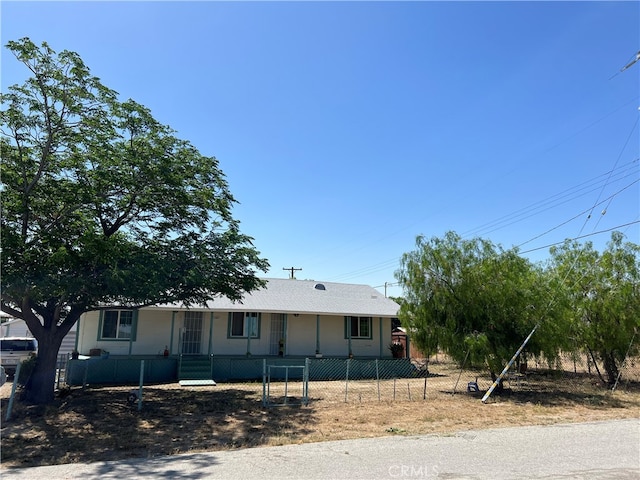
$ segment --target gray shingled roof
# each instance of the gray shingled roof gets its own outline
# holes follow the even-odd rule
[[[268,278],[266,288],[258,290],[244,296],[241,302],[233,302],[225,297],[219,297],[209,302],[206,307],[191,308],[195,310],[206,309],[216,311],[252,311],[281,313],[368,316],[379,317],[396,317],[399,307],[396,303],[370,286],[364,285],[324,282],[309,280],[299,280]],[[177,304],[156,306],[163,309],[183,309],[184,306]],[[324,285],[324,290],[320,289],[317,285]]]

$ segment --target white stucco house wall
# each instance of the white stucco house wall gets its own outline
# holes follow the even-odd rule
[[[132,310],[115,307],[83,315],[78,323],[77,336],[77,347],[80,354],[87,355],[93,350],[107,351],[112,356],[151,355],[278,356],[302,357],[306,356],[345,357],[349,356],[382,358],[391,357],[391,320],[396,317],[400,306],[370,286],[307,280],[268,278],[265,288],[245,295],[241,302],[233,302],[224,297],[215,298],[206,305],[187,308],[181,304],[166,304]]]

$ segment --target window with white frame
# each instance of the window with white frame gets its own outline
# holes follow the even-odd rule
[[[231,312],[229,319],[228,337],[233,338],[248,338],[249,334],[252,338],[259,338],[260,326],[260,314],[257,312]]]
[[[100,339],[111,340],[127,340],[132,339],[134,322],[134,311],[130,310],[107,310],[103,312],[100,331]]]
[[[372,339],[372,317],[365,317],[349,316],[345,318],[345,338],[357,338]]]

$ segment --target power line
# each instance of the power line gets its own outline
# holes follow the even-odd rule
[[[386,269],[399,261],[398,257],[384,261],[373,265],[349,272],[332,277],[328,280],[334,280],[339,279],[346,280],[344,279],[354,278],[379,271],[386,270]]]
[[[588,212],[592,212],[594,207],[588,209],[581,212],[575,216],[564,222],[524,242],[515,247],[518,248],[551,232],[563,226]],[[609,205],[613,198],[623,191],[640,181],[640,178],[631,183],[601,202],[599,203],[601,204],[609,201]],[[603,215],[606,211],[606,207],[603,211]],[[590,218],[591,214],[587,217]]]
[[[582,235],[567,239],[568,240],[578,240],[592,236],[600,234],[609,232],[623,227],[627,227],[631,225],[640,223],[640,220],[636,220],[631,222],[613,227],[607,229],[594,232],[588,234]],[[524,251],[518,253],[524,254],[544,249],[549,248],[556,245],[563,244],[566,240],[558,242],[552,243],[547,245]]]
[[[503,216],[493,221],[485,223],[474,229],[462,233],[462,236],[467,236],[472,234],[479,235],[486,234],[511,225],[563,204],[581,197],[597,190],[601,182],[607,182],[615,170],[611,170],[563,191]],[[615,174],[615,181],[620,181],[628,177],[637,175],[639,165],[638,158],[621,166]],[[605,176],[609,176],[603,180],[598,180]]]
[[[617,166],[622,154],[626,147],[637,124],[637,120],[612,169],[600,175],[545,199],[541,201],[473,229],[461,235],[465,236],[474,232],[478,235],[491,233],[499,229],[504,228],[579,198],[595,191],[600,190],[599,198],[604,189],[613,182],[619,182],[630,176],[637,175],[639,162],[637,158],[621,166]],[[387,269],[392,265],[398,263],[398,256],[383,262],[332,277],[331,280],[344,280],[363,276]],[[586,212],[582,213],[519,245],[524,245],[557,229]],[[618,109],[597,120],[578,132],[574,136],[590,128],[619,109]],[[611,202],[616,194],[637,182],[636,180],[608,198]],[[593,208],[601,203],[596,200]],[[530,251],[538,250],[546,247],[541,247]],[[586,222],[580,231],[579,235],[581,234]]]
[[[614,169],[627,146],[638,124],[638,117],[636,117],[636,120],[626,140],[614,165]],[[602,190],[598,198],[600,198],[600,196],[604,190],[608,182],[609,179],[607,179],[607,183],[606,182],[603,186]],[[602,216],[598,219],[598,221],[594,227],[594,229],[598,227],[597,226]],[[605,207],[604,212],[607,210],[611,202],[609,202],[609,204]]]
[[[635,54],[636,55],[631,57],[629,61],[625,66],[620,69],[620,71],[611,76],[609,80],[610,80],[616,76],[623,72],[632,66],[639,61],[640,61],[640,51]]]

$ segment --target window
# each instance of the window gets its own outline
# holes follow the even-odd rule
[[[247,338],[250,332],[251,338],[259,338],[260,326],[260,314],[257,312],[234,312],[230,314],[229,321],[228,336],[234,338]]]
[[[14,352],[23,352],[30,351],[37,352],[37,343],[35,339],[17,338],[9,338],[0,340],[0,347],[1,351],[5,352],[9,351]]]
[[[357,338],[372,339],[372,317],[358,317],[352,316],[350,317],[345,317],[345,338]],[[349,327],[350,329],[350,336],[349,333]]]
[[[130,310],[108,310],[101,312],[100,331],[100,339],[109,340],[135,340],[134,329],[134,311]]]

